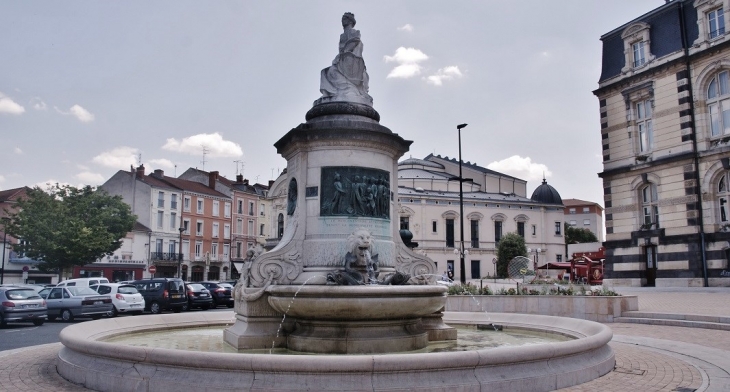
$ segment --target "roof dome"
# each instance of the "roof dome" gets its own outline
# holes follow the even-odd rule
[[[546,180],[544,178],[542,184],[537,187],[532,194],[531,199],[536,202],[548,204],[563,204],[561,197],[555,188],[547,184]]]

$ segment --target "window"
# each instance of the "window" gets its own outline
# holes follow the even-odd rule
[[[190,221],[187,219],[186,218],[183,222],[183,226],[185,230],[184,229],[184,234],[189,235],[190,233]]]
[[[196,241],[195,246],[195,256],[196,258],[200,258],[202,254],[202,249],[203,245],[202,241]]]
[[[642,227],[644,229],[657,228],[659,228],[658,215],[658,202],[657,188],[655,184],[650,183],[641,189],[642,215],[643,216]]]
[[[224,224],[224,239],[230,239],[230,224]]]
[[[532,225],[532,236],[536,236],[536,225]]]
[[[481,264],[479,260],[471,260],[471,279],[479,279],[481,276],[480,270],[480,266]]]
[[[237,258],[241,258],[242,256],[242,243],[240,242],[236,242],[236,256]]]
[[[223,247],[223,255],[224,259],[228,259],[230,251],[230,245],[228,244],[224,244]]]
[[[556,262],[562,262],[562,256],[561,254],[557,254],[556,257]]]
[[[213,260],[217,260],[218,258],[218,243],[212,243],[211,246],[211,256]]]
[[[713,39],[725,34],[724,13],[722,7],[707,13],[709,38]]]
[[[218,238],[219,236],[219,224],[218,222],[214,222],[213,224],[212,222],[212,237],[214,238]]]
[[[583,213],[589,213],[590,211],[590,207],[583,207]]]
[[[644,52],[645,43],[644,41],[640,41],[632,44],[632,48],[633,58],[632,56],[633,63],[633,67],[635,68],[645,64],[646,61],[645,56],[645,50]]]
[[[173,256],[176,254],[178,249],[176,241],[173,240],[169,242],[168,251],[168,252],[172,257],[170,258],[176,260],[177,258]]]
[[[575,226],[577,225],[577,221],[575,220],[570,220],[569,223],[570,226]]]
[[[591,221],[589,219],[585,219],[583,222],[584,226],[589,226],[591,225]]]
[[[164,208],[164,192],[158,192],[158,208]]]
[[[248,223],[248,230],[246,234],[249,235],[249,236],[254,234],[254,222],[253,220],[249,220]]]
[[[177,210],[177,194],[171,194],[171,209]]]
[[[215,216],[219,216],[219,201],[213,201],[213,208],[212,215]]]
[[[574,208],[570,208],[569,210],[569,214],[574,214],[576,213],[576,209]]]
[[[477,220],[472,220],[470,221],[471,229],[471,248],[479,248],[479,221]]]
[[[204,211],[204,200],[199,198],[197,200],[197,212],[198,214],[202,214]]]
[[[227,218],[231,217],[231,204],[228,202],[227,201],[224,205],[224,216]]]
[[[517,222],[517,232],[520,236],[524,238],[525,236],[525,223],[523,222]]]
[[[259,208],[260,216],[264,216],[265,214],[265,206],[263,204],[259,204]]]
[[[555,222],[555,235],[561,235],[562,222]]]
[[[237,219],[236,224],[236,234],[243,234],[243,223],[242,219]]]
[[[163,239],[156,239],[155,249],[155,253],[156,252],[159,254],[163,253]],[[157,257],[160,257],[161,259],[161,255]]]
[[[264,224],[260,224],[260,228],[259,233],[260,236],[263,236],[265,231],[265,226]]]
[[[651,150],[653,143],[653,128],[651,119],[653,102],[652,100],[644,100],[636,103],[636,124],[639,141],[639,151],[643,153]]]
[[[202,236],[203,234],[203,222],[199,221],[197,221],[196,224],[196,235],[198,236]]]
[[[237,200],[237,213],[239,214],[243,214],[243,200],[239,200],[241,199]]]
[[[432,222],[432,233],[437,233],[437,222],[438,221],[434,220]]]
[[[717,189],[720,223],[726,223],[730,221],[730,218],[728,214],[728,200],[730,200],[730,192],[728,188],[730,176],[728,175],[730,172],[725,172],[722,176],[718,182]]]
[[[710,120],[711,136],[714,137],[730,133],[730,76],[728,71],[722,71],[715,76],[709,84],[707,91],[707,97],[708,109]]]
[[[496,221],[494,222],[495,236],[495,243],[497,243],[501,240],[502,234],[503,222],[501,221]]]
[[[176,221],[177,221],[175,212],[172,212],[170,215],[170,228],[171,230],[175,230],[176,228]]]
[[[185,212],[189,212],[190,211],[191,203],[191,198],[185,195],[183,203],[184,210]]]
[[[404,216],[400,217],[400,230],[409,230],[409,217],[407,216]]]
[[[161,229],[162,227],[163,229],[163,217],[164,219],[163,211],[158,211],[157,214],[157,228]]]
[[[254,202],[249,201],[249,214],[250,216],[254,216],[255,215]]]
[[[277,236],[278,238],[282,238],[284,230],[284,219],[283,214],[280,213],[278,216],[277,221]]]
[[[446,247],[454,247],[454,219],[446,219]]]

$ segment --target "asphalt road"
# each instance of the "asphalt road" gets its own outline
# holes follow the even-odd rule
[[[52,321],[47,321],[41,326],[35,326],[31,323],[8,323],[4,328],[0,326],[0,351],[8,350],[43,344],[59,342],[59,334],[62,329],[72,324],[92,321],[90,319],[79,319],[69,323],[58,320]],[[232,309],[224,307],[207,310],[210,311],[231,311]],[[144,317],[150,313],[145,313],[145,315],[136,316],[128,315],[121,315],[118,317]],[[192,310],[195,312],[200,310]]]

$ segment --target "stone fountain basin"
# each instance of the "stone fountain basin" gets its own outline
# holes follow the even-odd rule
[[[418,318],[432,314],[442,309],[446,305],[447,288],[443,286],[419,286],[415,285],[393,286],[366,285],[360,286],[296,286],[276,285],[268,287],[266,291],[269,295],[268,302],[274,309],[288,317],[313,320],[387,320],[413,318]]]
[[[444,321],[450,324],[500,324],[506,328],[525,328],[573,336],[574,340],[515,347],[502,347],[471,351],[443,353],[415,353],[379,355],[279,355],[211,353],[125,345],[102,341],[109,337],[136,332],[191,327],[225,326],[232,324],[233,312],[191,312],[178,314],[149,315],[141,317],[121,317],[84,322],[67,327],[61,331],[60,338],[64,346],[58,354],[57,369],[61,377],[91,389],[102,391],[130,391],[187,390],[202,387],[218,391],[255,390],[297,391],[304,390],[369,390],[373,391],[402,390],[442,391],[446,390],[547,391],[576,385],[599,377],[611,371],[615,363],[613,352],[608,344],[613,335],[608,326],[585,320],[550,316],[476,312],[472,313],[444,313]]]

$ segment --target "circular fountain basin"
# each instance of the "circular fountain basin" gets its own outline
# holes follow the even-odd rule
[[[291,350],[310,353],[345,354],[367,354],[411,351],[425,348],[429,344],[428,334],[421,323],[421,317],[431,315],[445,307],[447,288],[442,286],[381,286],[375,285],[353,286],[291,286],[275,285],[267,288],[268,302],[274,309],[296,320],[294,331],[287,335],[287,347]]]
[[[114,318],[87,322],[70,326],[61,331],[60,338],[64,346],[58,354],[57,370],[65,379],[92,389],[102,391],[127,391],[189,389],[198,386],[219,390],[275,390],[284,391],[315,390],[447,390],[451,389],[509,391],[521,390],[546,391],[580,384],[608,373],[615,366],[614,354],[608,344],[613,335],[608,326],[584,320],[538,315],[470,313],[444,313],[444,321],[453,325],[498,324],[504,327],[561,334],[575,339],[565,341],[514,347],[501,347],[460,352],[345,355],[277,355],[198,352],[160,348],[131,346],[103,341],[112,337],[140,332],[192,327],[226,326],[233,322],[233,312],[193,312],[187,313]]]

